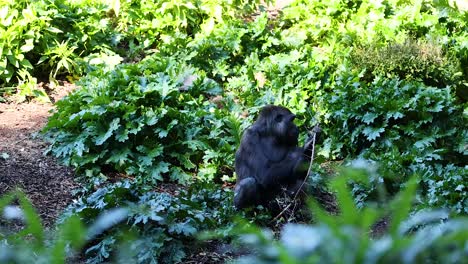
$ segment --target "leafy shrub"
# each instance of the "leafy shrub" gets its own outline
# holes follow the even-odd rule
[[[87,263],[100,263],[109,259],[117,254],[119,247],[119,237],[126,236],[127,232],[136,237],[125,246],[130,249],[129,261],[141,263],[153,262],[174,263],[182,260],[188,251],[197,247],[196,234],[200,232],[222,227],[228,231],[233,224],[231,220],[235,213],[232,203],[232,192],[221,189],[218,185],[208,184],[195,184],[186,190],[181,190],[177,196],[151,191],[143,191],[141,187],[126,181],[107,186],[100,189],[86,198],[81,199],[67,210],[65,216],[77,214],[88,222],[92,222],[95,217],[102,211],[117,207],[125,206],[129,211],[127,223],[115,227],[109,232],[88,244],[85,253]]]
[[[102,214],[87,229],[76,215],[71,216],[65,219],[61,223],[51,235],[47,231],[42,225],[39,216],[23,192],[19,191],[15,191],[0,197],[0,210],[4,218],[0,223],[1,224],[9,222],[22,222],[26,225],[20,231],[10,234],[4,230],[0,224],[0,257],[0,263],[64,263],[69,259],[84,246],[86,242],[92,240],[99,235],[126,217],[128,212],[124,209],[115,209]],[[20,207],[11,204],[17,199],[19,202]]]
[[[18,71],[33,71],[33,66],[37,61],[31,61],[34,53],[40,53],[44,50],[44,46],[35,44],[36,43],[47,42],[47,40],[54,38],[55,34],[60,31],[50,23],[50,19],[54,14],[54,10],[48,10],[46,2],[37,2],[33,4],[26,0],[19,1],[3,1],[1,8],[0,21],[0,55],[2,59],[0,63],[0,79],[2,82],[2,86],[10,82],[11,79],[18,77]]]
[[[359,77],[346,74],[336,80],[332,86],[334,90],[324,99],[330,112],[328,121],[330,125],[326,128],[330,137],[326,143],[330,145],[331,153],[342,157],[360,155],[368,156],[373,158],[372,153],[390,153],[395,152],[400,153],[402,160],[410,163],[414,161],[418,162],[440,160],[444,160],[463,165],[463,156],[467,154],[465,149],[466,141],[463,130],[466,126],[466,118],[463,114],[461,107],[456,104],[454,97],[450,88],[439,89],[432,87],[428,87],[416,82],[407,82],[394,79],[376,78],[370,85],[360,81]]]
[[[312,202],[311,209],[318,222],[312,225],[296,224],[289,224],[284,227],[279,241],[275,241],[271,232],[248,228],[244,232],[240,243],[251,249],[254,254],[238,259],[237,263],[394,263],[395,261],[403,263],[441,262],[446,263],[458,263],[464,259],[466,254],[466,237],[468,233],[468,219],[464,217],[449,219],[447,211],[419,211],[415,213],[410,213],[412,203],[415,198],[416,182],[411,180],[405,189],[392,201],[390,210],[368,207],[359,211],[354,205],[351,194],[346,187],[346,177],[341,177],[333,183],[340,207],[340,216],[330,215],[318,206],[318,202]],[[375,222],[389,214],[390,223],[387,232],[380,236],[372,236],[370,230]]]
[[[428,205],[435,207],[439,207],[450,208],[458,213],[464,214],[468,214],[468,193],[466,183],[466,179],[468,179],[468,170],[467,166],[455,166],[451,164],[446,165],[436,164],[432,166],[424,164],[419,164],[411,168],[411,169],[420,175],[422,180]]]
[[[231,20],[224,23],[216,24],[211,29],[198,33],[193,40],[188,42],[186,50],[181,52],[185,61],[205,71],[209,77],[223,85],[225,93],[234,103],[228,106],[232,108],[243,109],[248,114],[248,124],[261,107],[267,104],[278,104],[288,107],[298,115],[298,125],[302,126],[314,114],[305,110],[318,106],[315,96],[320,87],[321,82],[326,82],[331,72],[335,70],[336,64],[332,63],[333,59],[305,42],[301,37],[291,33],[284,35],[283,29],[272,27],[276,24],[264,12],[251,21]]]
[[[436,43],[408,40],[401,44],[397,43],[391,43],[384,47],[379,47],[375,45],[369,45],[361,47],[357,47],[351,54],[351,64],[360,71],[365,69],[364,80],[371,81],[377,76],[386,76],[389,78],[397,78],[409,80],[420,80],[428,86],[445,87],[456,83],[462,73],[461,73],[458,60],[443,52],[441,46]]]
[[[259,1],[181,1],[162,1],[152,2],[130,1],[80,1],[58,0],[36,1],[26,0],[14,1],[4,0],[0,11],[0,55],[5,59],[0,62],[0,76],[1,84],[0,97],[5,93],[15,91],[14,85],[18,82],[29,81],[17,73],[23,71],[35,78],[49,77],[52,81],[59,76],[71,75],[75,77],[82,75],[94,61],[88,57],[97,57],[102,61],[110,54],[120,54],[131,60],[138,60],[164,45],[179,48],[199,31],[200,25],[218,22],[251,12],[257,9]],[[34,91],[30,93],[26,90],[26,96],[34,96]],[[7,84],[13,86],[4,88]]]
[[[141,52],[148,52],[148,49],[171,47],[179,49],[181,45],[185,46],[187,40],[189,40],[206,27],[210,27],[217,23],[221,24],[225,20],[230,20],[250,14],[259,7],[260,1],[256,0],[238,1],[214,1],[210,0],[196,1],[187,1],[173,0],[171,1],[141,2],[142,1],[123,1],[121,7],[120,17],[117,22],[117,27],[130,47],[130,53],[137,55]],[[271,1],[265,1],[266,4]]]
[[[210,98],[221,95],[221,91],[217,84],[205,76],[204,72],[169,58],[152,57],[133,65],[123,65],[114,71],[107,73],[101,71],[88,76],[80,82],[82,87],[57,104],[57,111],[50,119],[44,130],[51,141],[50,151],[65,162],[90,175],[96,175],[103,169],[122,172],[138,177],[139,182],[154,183],[165,178],[184,183],[192,180],[195,175],[203,179],[211,179],[226,172],[226,164],[233,163],[233,154],[240,138],[239,123],[227,110],[219,108]]]
[[[0,74],[1,86],[14,85],[18,82],[27,84],[32,78],[41,78],[48,77],[52,80],[66,74],[75,75],[83,73],[81,58],[102,49],[116,33],[104,23],[107,19],[103,19],[108,8],[100,3],[82,1],[78,4],[74,4],[69,1],[59,0],[35,1],[21,0],[19,1],[3,1],[1,9],[0,42],[0,56],[5,59],[0,63]],[[18,87],[21,96],[37,96],[39,91],[44,96],[44,92],[37,88],[31,89],[21,89],[24,87]],[[16,89],[2,89],[7,92],[11,92]]]
[[[451,88],[440,88],[428,87],[416,82],[409,82],[392,79],[376,78],[372,84],[366,84],[357,77],[346,74],[336,80],[331,93],[324,98],[329,112],[324,130],[328,137],[324,143],[323,152],[339,158],[353,158],[358,156],[381,162],[381,171],[385,175],[400,175],[389,182],[394,184],[394,189],[398,190],[400,184],[406,181],[407,177],[415,173],[423,174],[422,181],[430,181],[453,174],[451,167],[460,167],[454,170],[462,172],[461,178],[455,176],[456,181],[447,185],[455,187],[462,183],[463,171],[468,154],[466,150],[467,140],[466,135],[467,121],[460,106],[456,104]],[[441,196],[436,204],[449,206],[459,212],[466,210],[460,207],[459,200],[457,195],[453,199],[446,196],[447,200]],[[430,200],[434,200],[435,193],[441,194],[442,191],[432,192]],[[437,170],[429,169],[436,165]],[[449,188],[444,191],[454,191]],[[463,197],[463,191],[459,193]]]

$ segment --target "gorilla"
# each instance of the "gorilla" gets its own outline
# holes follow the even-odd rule
[[[295,193],[299,188],[306,176],[307,172],[307,163],[312,151],[311,149],[312,141],[309,137],[303,147],[298,147],[298,142],[299,130],[294,123],[295,116],[291,111],[284,107],[272,105],[268,105],[261,109],[258,119],[243,134],[240,146],[236,153],[235,162],[235,170],[237,177],[234,198],[234,205],[238,209],[261,204],[266,205],[274,196],[280,192],[282,187],[286,187],[289,193]]]

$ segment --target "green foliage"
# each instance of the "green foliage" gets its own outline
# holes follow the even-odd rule
[[[324,131],[328,136],[324,143],[324,153],[341,157],[354,157],[359,156],[380,162],[384,174],[400,174],[398,178],[394,178],[393,182],[397,187],[406,180],[408,176],[415,173],[422,174],[423,181],[431,182],[446,174],[448,180],[454,171],[460,171],[453,176],[451,187],[455,187],[464,183],[462,179],[467,177],[464,168],[468,154],[466,150],[467,140],[466,135],[467,121],[462,108],[456,105],[452,90],[448,88],[435,88],[425,86],[419,83],[402,81],[395,79],[376,78],[371,84],[367,84],[356,77],[345,75],[335,81],[333,92],[325,100],[330,111]],[[462,189],[459,193],[454,193],[454,197],[445,199],[441,197],[436,204],[453,207],[457,212],[466,211],[465,198]],[[430,200],[434,200],[434,190],[428,193]]]
[[[351,64],[360,71],[365,69],[365,80],[372,81],[377,76],[386,76],[390,78],[397,77],[401,79],[414,80],[420,80],[428,86],[445,87],[451,84],[456,83],[456,79],[462,75],[458,60],[450,57],[441,50],[441,46],[436,43],[430,43],[418,42],[411,40],[407,40],[402,44],[396,43],[388,44],[388,46],[381,48],[370,45],[356,48],[351,55]]]
[[[119,15],[117,29],[123,34],[130,47],[131,56],[135,56],[150,49],[171,46],[180,47],[179,45],[184,45],[190,38],[195,36],[202,28],[231,19],[246,15],[256,9],[261,1],[215,1],[211,0],[195,1],[187,1],[173,0],[171,1],[149,1],[145,2],[137,1],[122,1]],[[125,32],[133,32],[129,34]]]
[[[33,66],[24,53],[26,53],[34,49],[34,43],[42,36],[38,33],[42,31],[48,32],[56,30],[49,24],[48,17],[52,14],[44,9],[45,4],[41,3],[34,6],[28,5],[28,1],[2,1],[0,19],[1,17],[0,36],[1,41],[0,52],[1,56],[0,75],[2,82],[9,82],[14,76],[16,69],[32,70]]]
[[[26,71],[35,78],[45,78],[48,72],[51,80],[68,75],[79,76],[97,61],[90,61],[89,57],[105,61],[108,55],[121,54],[131,60],[139,60],[147,54],[164,45],[178,45],[184,43],[198,32],[201,25],[212,23],[234,18],[257,9],[260,1],[214,1],[210,0],[200,1],[160,1],[152,2],[130,1],[106,1],[102,0],[94,1],[51,0],[41,1],[22,0],[18,1],[2,0],[0,4],[0,54],[0,77],[1,83],[0,98],[4,93],[14,91],[13,87],[3,88],[5,86],[27,81],[17,72]],[[32,91],[26,96],[36,96]]]
[[[196,234],[200,232],[222,227],[228,230],[234,225],[230,220],[235,214],[232,204],[232,191],[220,189],[218,185],[208,184],[195,184],[186,190],[181,190],[177,197],[169,194],[142,190],[139,186],[126,182],[121,182],[100,189],[86,198],[82,198],[68,209],[66,215],[76,215],[91,222],[101,211],[124,205],[130,211],[125,225],[117,226],[103,236],[89,244],[85,252],[87,263],[99,263],[108,260],[118,252],[119,247],[116,241],[130,233],[136,238],[125,245],[130,251],[127,257],[129,261],[136,263],[158,262],[169,263],[179,262],[186,256],[186,252],[197,247]]]
[[[458,213],[468,214],[468,193],[466,183],[466,179],[468,179],[468,169],[466,165],[458,167],[451,164],[445,166],[438,164],[431,166],[423,164],[419,164],[417,168],[412,168],[412,170],[417,171],[422,177],[422,181],[427,198],[428,204],[435,207],[439,207],[450,208]]]
[[[16,233],[8,234],[8,232],[4,232],[4,227],[0,224],[0,263],[63,263],[84,246],[86,242],[94,239],[99,235],[126,217],[128,213],[126,209],[119,209],[113,210],[101,215],[94,223],[87,228],[83,225],[78,216],[73,215],[63,221],[56,229],[53,234],[46,233],[46,229],[42,226],[41,221],[39,216],[23,192],[19,191],[15,191],[0,197],[0,210],[3,214],[2,224],[10,222],[23,222],[25,227]],[[17,199],[20,206],[10,205]]]
[[[154,183],[165,178],[184,183],[192,181],[195,175],[202,179],[209,180],[220,174],[228,162],[232,162],[236,145],[239,141],[239,123],[228,113],[209,100],[222,92],[217,84],[205,76],[204,72],[169,58],[164,59],[153,57],[132,65],[123,65],[111,73],[97,72],[80,81],[83,88],[68,96],[66,100],[57,103],[57,112],[51,117],[45,130],[51,141],[50,150],[54,155],[63,159],[66,164],[75,166],[89,175],[97,175],[102,167],[106,167],[135,176],[143,183]]]
[[[468,221],[467,217],[449,218],[446,211],[419,211],[411,214],[411,205],[415,198],[416,182],[412,180],[408,181],[407,187],[392,201],[390,210],[368,207],[359,211],[355,206],[350,192],[346,187],[346,177],[339,177],[333,184],[340,207],[340,216],[330,215],[319,206],[315,201],[311,203],[311,209],[317,221],[314,225],[287,224],[283,229],[279,241],[274,241],[271,233],[267,231],[260,232],[259,230],[247,231],[241,238],[241,244],[254,250],[255,255],[240,258],[236,263],[395,263],[417,263],[430,262],[457,263],[462,262],[465,257],[465,251]],[[388,233],[372,237],[370,230],[375,222],[383,217],[388,217],[390,222]]]
[[[350,193],[341,182],[334,186],[342,213],[339,217],[329,216],[314,205],[318,221],[316,226],[289,226],[280,245],[272,245],[266,236],[262,249],[272,262],[354,262],[452,260],[461,260],[461,237],[466,234],[465,219],[447,219],[446,211],[420,212],[409,218],[415,185],[407,180],[414,174],[420,176],[417,206],[444,207],[455,213],[466,214],[467,115],[462,93],[468,80],[465,68],[468,63],[466,17],[440,1],[327,1],[296,1],[275,20],[261,12],[252,16],[248,12],[256,9],[258,1],[168,1],[164,2],[116,1],[110,6],[94,4],[90,1],[62,2],[55,7],[63,11],[52,20],[64,25],[66,36],[50,42],[47,49],[52,75],[66,74],[69,69],[88,73],[79,83],[80,88],[60,102],[44,131],[51,144],[49,151],[85,176],[87,185],[78,202],[70,207],[68,214],[76,213],[89,224],[101,211],[117,207],[129,207],[128,225],[118,225],[89,243],[84,254],[89,262],[102,262],[120,258],[120,245],[129,251],[128,262],[178,262],[193,248],[195,233],[221,226],[229,230],[232,226],[229,220],[232,215],[231,192],[212,186],[213,182],[232,179],[234,156],[242,131],[250,125],[260,107],[268,103],[283,104],[298,114],[297,123],[302,131],[321,122],[323,142],[316,149],[321,159],[353,159],[360,156],[373,162],[364,165],[371,183],[362,184],[362,177],[352,177]],[[407,184],[410,188],[397,198],[389,210],[377,209],[365,202],[377,199],[384,208],[387,200],[382,198],[383,184],[391,195]],[[376,220],[391,215],[390,233],[373,240],[369,239],[369,228]],[[154,192],[155,186],[168,181],[190,185],[178,195]],[[307,238],[300,242],[306,248],[298,249],[292,246],[302,234]],[[326,182],[320,175],[311,176],[314,183]],[[443,218],[444,224],[431,226],[425,219],[436,222]],[[127,63],[119,65],[121,59],[119,53]]]
[[[80,74],[83,70],[79,56],[86,56],[106,45],[101,43],[109,43],[113,34],[103,22],[102,18],[92,17],[96,13],[92,7],[95,3],[88,3],[82,2],[79,7],[69,1],[59,0],[35,1],[26,0],[16,1],[5,0],[1,2],[0,27],[0,54],[2,58],[0,65],[0,78],[2,86],[26,83],[30,82],[32,78],[45,78],[50,71],[49,77],[52,81],[59,76]],[[20,96],[38,96],[36,89],[25,90],[20,87]],[[100,14],[105,14],[105,6],[98,4]],[[104,29],[106,33],[102,32],[100,38],[92,35]],[[101,25],[100,29],[96,29],[95,25]],[[33,81],[30,86],[36,86]],[[77,9],[79,12],[74,13]],[[77,23],[74,21],[82,21]]]
[[[364,154],[364,156],[373,158],[373,153],[390,153],[396,151],[402,154],[402,159],[408,161],[414,160],[418,162],[440,160],[463,164],[461,157],[466,154],[464,148],[467,143],[463,129],[456,130],[455,127],[466,128],[466,118],[463,114],[461,107],[456,105],[453,93],[450,88],[438,88],[428,87],[416,82],[407,82],[394,79],[377,78],[370,84],[360,81],[359,77],[346,74],[336,80],[333,92],[324,99],[330,112],[328,120],[332,136],[328,140],[332,154],[340,154],[344,156]]]
[[[33,63],[30,54],[42,49],[40,44],[46,39],[51,38],[58,29],[53,27],[50,22],[50,16],[53,16],[54,12],[47,10],[45,3],[41,1],[33,5],[29,4],[28,1],[2,1],[0,4],[0,59],[0,86],[4,87],[13,79],[20,78],[20,81],[27,81],[32,78],[29,72],[33,70]],[[36,90],[28,87],[21,87],[21,93],[28,95],[32,95]],[[5,93],[10,93],[16,89],[11,87],[0,89],[0,97]]]
[[[449,5],[448,1],[428,1],[424,0],[408,1],[391,0],[385,1],[374,1],[370,0],[358,1],[341,0],[331,1],[315,1],[295,1],[290,7],[285,9],[282,19],[282,30],[284,35],[292,34],[301,36],[305,43],[312,43],[326,53],[338,55],[334,60],[340,62],[344,56],[346,62],[351,59],[363,66],[370,72],[375,72],[374,66],[378,67],[377,73],[391,73],[406,77],[410,76],[424,80],[432,84],[457,86],[457,94],[466,101],[468,88],[467,82],[468,78],[466,67],[468,60],[467,46],[468,34],[466,30],[467,23],[466,12],[460,12]],[[349,51],[353,51],[353,56],[349,58]],[[438,65],[448,67],[437,69]],[[460,77],[460,70],[464,73]],[[391,55],[388,59],[385,55]],[[415,72],[403,72],[407,70]]]
[[[403,3],[400,8],[390,2],[380,3],[373,1],[324,1],[297,2],[285,9],[282,17],[274,21],[263,13],[248,21],[234,17],[231,4],[224,2],[217,8],[211,1],[181,4],[178,10],[175,2],[139,3],[128,1],[114,8],[101,23],[114,25],[116,31],[109,35],[94,22],[93,34],[83,35],[85,24],[79,30],[67,29],[71,42],[56,42],[62,45],[74,43],[79,47],[97,47],[89,41],[94,40],[112,44],[122,53],[120,44],[127,43],[138,55],[142,51],[154,54],[135,64],[124,64],[115,69],[92,67],[95,71],[81,81],[82,88],[59,103],[56,112],[45,129],[52,144],[49,151],[88,176],[92,183],[102,182],[104,174],[110,171],[122,172],[136,178],[139,183],[152,185],[164,179],[187,184],[195,178],[209,180],[232,177],[233,152],[239,143],[241,131],[251,123],[260,107],[268,103],[285,105],[298,114],[298,125],[304,130],[320,121],[324,123],[324,143],[319,154],[334,158],[353,158],[360,155],[381,162],[383,175],[396,171],[401,175],[391,183],[394,191],[413,173],[435,175],[440,173],[426,173],[420,165],[462,167],[466,159],[466,116],[462,115],[463,107],[453,97],[453,87],[462,85],[464,75],[455,80],[450,79],[456,72],[458,62],[451,62],[442,50],[455,54],[464,54],[463,16],[444,5],[425,2]],[[389,73],[392,78],[378,77],[369,84],[368,79],[358,76],[346,65],[356,54],[349,57],[351,44],[363,47],[387,47],[387,43],[402,43],[407,39],[416,39],[405,44],[392,44],[390,48],[376,51],[376,74]],[[441,89],[430,87],[421,82],[425,77],[449,87]],[[99,21],[102,9],[89,7],[90,21]],[[68,6],[71,20],[74,13],[85,12],[80,8],[85,2]],[[361,193],[364,202],[370,191],[357,186],[356,193]],[[373,62],[361,56],[362,64],[357,68],[374,67],[363,64]],[[417,58],[414,64],[400,64],[412,57]],[[409,81],[398,81],[397,77],[413,76]],[[445,206],[458,203],[455,196],[448,204],[439,202]],[[446,36],[442,41],[429,41],[437,36]],[[394,54],[386,62],[383,58],[388,53]],[[126,32],[140,31],[136,36]],[[245,2],[248,8],[256,3]]]

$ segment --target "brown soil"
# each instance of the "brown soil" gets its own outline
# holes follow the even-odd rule
[[[46,226],[51,226],[62,211],[72,200],[71,191],[79,186],[73,179],[73,171],[69,168],[61,165],[53,158],[43,154],[47,147],[46,143],[34,136],[46,123],[49,112],[53,107],[53,103],[40,103],[35,101],[27,103],[0,103],[0,196],[19,187],[24,191],[38,212]],[[62,86],[56,88],[51,95],[51,101],[55,101],[61,98],[75,87],[69,83],[62,83]]]

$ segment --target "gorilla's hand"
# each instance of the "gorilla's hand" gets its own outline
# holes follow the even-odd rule
[[[321,133],[321,129],[317,124],[308,134],[308,136],[304,144],[303,150],[304,148],[304,154],[308,157],[310,157],[312,153],[312,148],[314,143],[317,142],[320,131]]]

